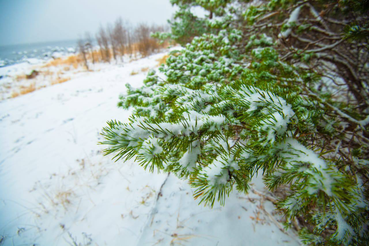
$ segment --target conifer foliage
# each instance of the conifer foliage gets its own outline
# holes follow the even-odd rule
[[[191,38],[192,41],[179,50],[173,51],[166,64],[160,67],[160,74],[150,71],[141,88],[134,88],[127,84],[127,93],[120,97],[119,107],[134,109],[129,124],[111,120],[101,133],[106,139],[101,143],[107,145],[106,154],[114,153],[116,160],[134,159],[146,169],[170,172],[187,179],[196,190],[195,197],[202,203],[212,205],[216,202],[223,204],[232,189],[248,192],[250,180],[261,170],[266,184],[271,191],[284,187],[288,191],[279,200],[277,206],[286,214],[286,227],[297,219],[302,228],[299,232],[304,243],[315,245],[365,245],[369,240],[368,222],[369,126],[368,6],[366,1],[337,0],[333,1],[321,1],[279,0],[250,2],[243,0],[171,0],[172,4],[180,5],[180,11],[190,12],[192,7],[201,6],[210,14],[202,19],[194,18],[194,26],[204,25],[203,34]],[[161,35],[176,39],[180,38],[177,24],[172,26],[172,34]],[[181,15],[177,15],[176,23],[181,23]],[[189,38],[182,32],[184,40]]]

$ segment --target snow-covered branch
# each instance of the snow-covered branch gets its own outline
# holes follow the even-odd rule
[[[330,45],[327,45],[321,48],[317,49],[310,50],[306,50],[306,52],[307,52],[311,53],[310,52],[314,53],[321,52],[323,51],[332,49],[336,47],[343,42],[344,42],[344,39],[342,39],[337,42]]]
[[[302,6],[298,6],[298,7],[294,9],[291,13],[289,18],[286,24],[287,25],[289,25],[293,23],[297,22]],[[287,30],[281,32],[278,37],[281,38],[286,38],[291,34],[292,30],[293,29],[289,27]]]
[[[328,26],[316,10],[309,2],[308,5],[310,9],[311,14],[322,24],[327,31],[331,30],[330,29]]]
[[[339,57],[334,55],[333,57],[332,55],[325,53],[321,53],[317,54],[317,57],[331,62],[335,64],[339,64],[339,65],[344,67],[349,73],[350,76],[353,80],[358,81],[359,79],[358,75],[356,73],[354,68],[350,65],[348,61],[340,59]]]

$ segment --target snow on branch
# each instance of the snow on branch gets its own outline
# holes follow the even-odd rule
[[[342,39],[338,41],[337,42],[330,45],[327,45],[321,48],[312,50],[308,50],[305,52],[319,52],[335,48],[336,47],[340,44],[346,40]]]
[[[323,25],[326,30],[330,30],[329,29],[327,25],[319,14],[313,6],[309,3],[308,4],[309,8],[310,6],[310,11],[313,16]]]
[[[298,6],[300,7],[295,8],[292,12],[288,21],[287,20],[287,25],[289,25],[295,22],[297,22],[298,16],[299,18],[300,11],[302,6]],[[281,38],[287,38],[291,33],[292,29],[290,28],[287,29],[287,30],[280,33],[278,37]]]

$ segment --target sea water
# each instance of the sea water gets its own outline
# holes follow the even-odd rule
[[[19,63],[24,62],[29,62],[33,59],[37,59],[46,60],[51,58],[55,58],[59,57],[63,55],[71,54],[76,52],[77,40],[68,40],[66,41],[59,41],[39,43],[27,44],[14,45],[0,46],[0,67]]]

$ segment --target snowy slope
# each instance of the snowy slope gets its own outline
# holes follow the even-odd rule
[[[142,85],[145,74],[141,72],[133,77],[130,73],[147,67],[156,68],[157,60],[165,54],[158,54],[147,58],[122,65],[102,66],[100,71],[76,74],[70,81],[38,90],[32,93],[12,99],[0,102],[0,245],[198,245],[300,245],[293,232],[285,233],[278,228],[276,219],[272,217],[273,205],[262,196],[252,193],[248,195],[233,192],[223,208],[216,204],[213,209],[199,205],[193,200],[191,188],[186,181],[180,180],[172,174],[149,173],[132,161],[113,163],[110,157],[104,157],[101,152],[104,147],[96,144],[100,139],[99,133],[107,120],[116,119],[126,121],[131,112],[116,108],[118,95],[125,90],[125,82],[137,87]],[[260,176],[255,182],[257,190],[262,191]]]

